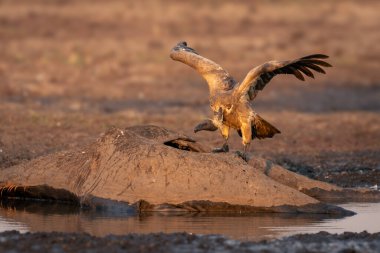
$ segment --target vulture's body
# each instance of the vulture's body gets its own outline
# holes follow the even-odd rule
[[[320,66],[331,67],[331,65],[321,60],[329,57],[321,54],[310,55],[299,59],[288,61],[271,61],[263,64],[250,70],[244,79],[241,83],[237,83],[228,72],[219,65],[212,61],[200,55],[193,49],[187,46],[187,42],[180,42],[171,50],[170,57],[174,60],[182,62],[197,70],[207,82],[209,86],[210,96],[210,105],[214,114],[213,118],[202,122],[193,130],[196,132],[202,130],[214,131],[219,129],[226,141],[222,148],[216,151],[228,151],[228,147],[227,142],[231,128],[237,130],[242,139],[245,153],[252,139],[271,138],[280,131],[255,113],[251,103],[257,95],[273,77],[279,74],[291,74],[304,82],[303,74],[310,77],[315,78],[311,70],[321,73],[326,73]]]

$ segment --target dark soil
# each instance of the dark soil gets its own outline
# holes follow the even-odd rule
[[[35,252],[52,252],[56,253],[71,252],[84,252],[88,253],[97,252],[166,252],[176,252],[180,253],[189,252],[265,252],[269,253],[304,252],[326,252],[330,253],[341,252],[347,252],[368,253],[380,251],[380,233],[370,234],[366,232],[356,233],[330,234],[326,232],[320,232],[316,234],[309,234],[297,235],[278,240],[255,242],[241,242],[215,235],[197,235],[185,233],[163,234],[165,233],[151,234],[130,234],[123,236],[110,235],[102,238],[92,236],[88,234],[70,233],[60,233],[56,232],[48,233],[31,233],[21,234],[18,232],[13,231],[0,233],[0,252],[8,253]]]

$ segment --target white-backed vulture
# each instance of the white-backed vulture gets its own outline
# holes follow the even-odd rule
[[[217,152],[228,152],[228,142],[229,133],[231,128],[236,129],[241,137],[244,147],[243,159],[246,159],[247,150],[252,139],[271,138],[280,131],[255,113],[252,107],[252,101],[273,77],[279,74],[291,74],[301,81],[305,80],[303,74],[314,79],[314,75],[311,70],[325,74],[325,72],[321,67],[332,67],[329,63],[321,60],[329,57],[323,54],[315,54],[306,56],[298,59],[286,61],[270,61],[251,69],[241,83],[236,82],[232,76],[218,64],[200,55],[193,49],[187,46],[187,42],[180,42],[171,50],[170,55],[172,59],[186,64],[198,71],[207,82],[209,87],[210,97],[210,105],[214,115],[212,119],[205,120],[195,127],[194,132],[202,130],[214,131],[219,129],[225,140],[223,147],[215,150]]]

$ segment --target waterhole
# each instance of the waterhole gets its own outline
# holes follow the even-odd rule
[[[67,232],[85,232],[97,236],[103,236],[109,234],[115,234],[163,232],[167,233],[184,231],[189,233],[204,234],[220,234],[233,239],[258,241],[256,240],[278,238],[299,233],[316,233],[320,231],[326,231],[332,233],[339,233],[347,231],[356,232],[366,231],[371,232],[380,232],[380,203],[352,203],[339,205],[344,208],[356,212],[356,215],[340,219],[332,219],[327,216],[319,215],[258,214],[252,215],[220,215],[196,214],[166,215],[157,213],[146,215],[142,215],[118,212],[112,214],[92,211],[81,210],[74,206],[61,205],[36,202],[28,205],[7,205],[3,204],[0,208],[0,231],[15,230],[22,232],[54,231]]]

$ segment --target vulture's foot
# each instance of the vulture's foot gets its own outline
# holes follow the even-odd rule
[[[247,162],[249,161],[249,157],[247,152],[236,151],[236,154],[245,161]]]
[[[213,149],[212,152],[215,153],[220,153],[224,152],[225,153],[229,152],[229,147],[227,143],[225,143],[222,147]]]

